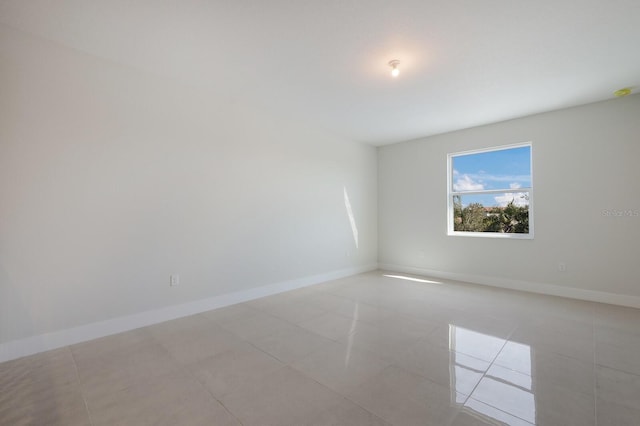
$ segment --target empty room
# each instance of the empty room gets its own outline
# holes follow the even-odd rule
[[[587,426],[640,425],[640,54],[640,2],[634,0],[486,1],[463,0],[277,1],[239,0],[0,0],[0,425],[425,426],[514,425]]]

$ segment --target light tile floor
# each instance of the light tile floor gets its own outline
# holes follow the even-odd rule
[[[0,364],[0,425],[294,425],[424,425],[447,426],[484,425],[640,425],[640,310],[598,304],[376,271],[240,304]]]

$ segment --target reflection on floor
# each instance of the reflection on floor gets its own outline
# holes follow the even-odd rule
[[[640,310],[563,299],[378,271],[338,280],[128,332],[0,364],[0,424],[7,425],[341,425],[637,425],[640,414]]]

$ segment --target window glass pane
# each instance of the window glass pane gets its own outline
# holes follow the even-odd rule
[[[453,231],[506,233],[529,233],[529,209],[530,193],[526,192],[514,192],[485,194],[453,195]]]
[[[458,192],[476,191],[500,189],[513,189],[531,187],[531,180],[530,145],[520,147],[484,152],[459,155],[452,157],[452,181],[453,191]]]

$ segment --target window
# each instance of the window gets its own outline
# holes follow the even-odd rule
[[[533,220],[532,147],[530,143],[448,154],[448,235],[479,236],[505,238],[533,238]]]

